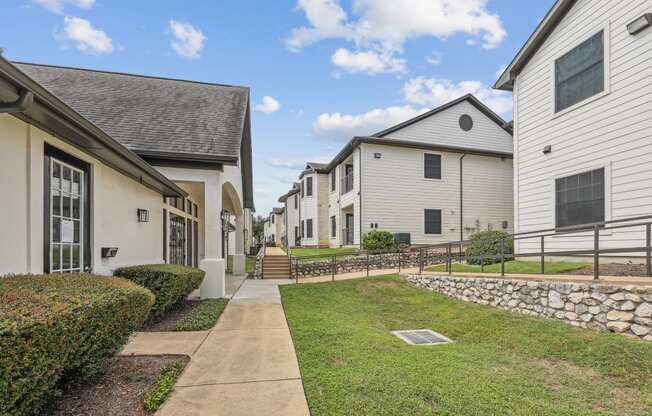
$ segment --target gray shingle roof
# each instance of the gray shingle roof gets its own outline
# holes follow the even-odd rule
[[[230,159],[238,158],[249,100],[249,88],[243,87],[222,85],[108,72],[22,63],[14,63],[18,68],[91,122],[135,153],[144,152],[178,153]]]

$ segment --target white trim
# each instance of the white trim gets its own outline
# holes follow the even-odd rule
[[[566,48],[551,59],[550,68],[551,78],[551,113],[551,119],[555,119],[604,97],[610,94],[611,90],[610,73],[611,75],[611,50],[610,46],[611,32],[611,23],[608,21],[598,29],[592,32],[582,40]],[[584,99],[556,113],[556,76],[555,65],[557,60],[574,49],[579,45],[593,36],[597,35],[600,31],[603,31],[603,41],[604,87],[603,91],[592,96]]]
[[[421,164],[421,175],[422,173],[421,180],[429,182],[440,182],[443,180],[444,172],[444,159],[443,152],[435,151],[422,151]],[[425,154],[433,155],[438,155],[440,158],[440,178],[425,178]]]

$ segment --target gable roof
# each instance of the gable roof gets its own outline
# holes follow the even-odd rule
[[[300,184],[295,182],[290,190],[285,194],[280,197],[279,196],[278,202],[286,202],[287,199],[291,196],[300,192]]]
[[[517,75],[528,62],[576,2],[576,0],[557,0],[522,47],[515,56],[512,61],[504,71],[494,85],[494,89],[498,89],[511,91],[513,88],[513,81]]]
[[[328,168],[329,164],[330,163],[328,163],[307,162],[306,167],[301,173],[299,177],[299,179],[303,178],[304,175],[310,173],[328,173],[330,169]]]
[[[18,68],[87,119],[132,151],[145,156],[163,153],[170,153],[191,159],[193,155],[202,155],[203,159],[234,163],[238,160],[249,101],[249,88],[102,71],[25,63],[14,63]]]
[[[284,213],[284,208],[282,207],[275,207],[272,209],[272,213],[275,214],[279,215]]]
[[[493,121],[500,127],[512,135],[512,132],[505,128],[505,120],[504,120],[492,110],[475,97],[473,94],[467,94],[429,111],[406,121],[374,134],[370,137],[384,137],[399,130],[452,107],[466,100]]]
[[[97,159],[128,177],[166,196],[185,197],[187,193],[149,164],[72,108],[37,82],[28,76],[16,66],[0,55],[0,103],[7,103],[15,101],[22,93],[29,92],[34,96],[32,105],[26,106],[22,111],[11,114],[26,123],[34,125]]]

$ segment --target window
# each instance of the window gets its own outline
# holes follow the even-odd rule
[[[298,209],[298,197],[296,194],[294,197],[294,209]]]
[[[604,90],[604,31],[601,31],[576,47],[555,61],[555,111],[559,112]]]
[[[306,196],[312,196],[313,194],[313,179],[312,177],[308,177],[307,179],[306,177]]]
[[[271,223],[274,224],[275,222],[275,216],[273,213],[271,216]]]
[[[336,237],[336,218],[335,216],[331,216],[331,237],[334,238]]]
[[[305,234],[305,220],[302,220],[301,223],[301,236],[302,238]]]
[[[304,198],[305,196],[305,180],[302,180],[301,185],[301,197]]]
[[[307,219],[306,222],[306,237],[309,238],[313,238],[313,220],[311,219]]]
[[[424,177],[431,179],[441,179],[441,155],[433,154],[424,154]]]
[[[605,220],[605,173],[604,168],[595,170],[562,178],[558,178],[555,182],[556,200],[556,227],[561,227],[600,222]]]
[[[330,188],[331,192],[334,192],[336,189],[336,169],[333,169],[330,174],[331,184]]]
[[[441,210],[437,209],[425,209],[425,234],[441,234]]]

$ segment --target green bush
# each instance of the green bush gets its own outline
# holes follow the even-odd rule
[[[363,235],[363,248],[367,250],[386,250],[391,249],[394,245],[394,236],[390,232],[386,231],[377,230],[373,230]]]
[[[143,400],[143,404],[147,413],[155,413],[163,403],[173,388],[174,384],[185,368],[185,364],[182,360],[178,360],[163,366],[153,386],[146,394]]]
[[[179,265],[165,264],[156,264],[152,265],[147,265],[126,267],[120,268],[115,270],[114,275],[122,277],[132,281],[150,290],[155,296],[155,302],[150,315],[150,320],[159,318],[167,311],[173,308],[185,299],[190,293],[198,288],[202,282],[205,274],[202,270]]]
[[[504,240],[504,254],[511,254],[514,252],[513,245],[513,241],[507,232],[499,231],[493,231],[489,230],[475,233],[470,238],[470,245],[466,247],[465,254],[467,257],[490,256],[501,256],[501,239]],[[479,265],[484,262],[485,265],[501,262],[499,258],[495,259],[482,259],[467,259],[467,263],[470,264]]]
[[[42,405],[56,392],[57,384],[64,379],[92,377],[101,371],[106,360],[125,344],[129,335],[143,324],[154,301],[153,295],[147,290],[127,280],[112,277],[83,274],[61,274],[57,275],[37,275],[0,278],[0,415],[28,415],[37,413]]]

